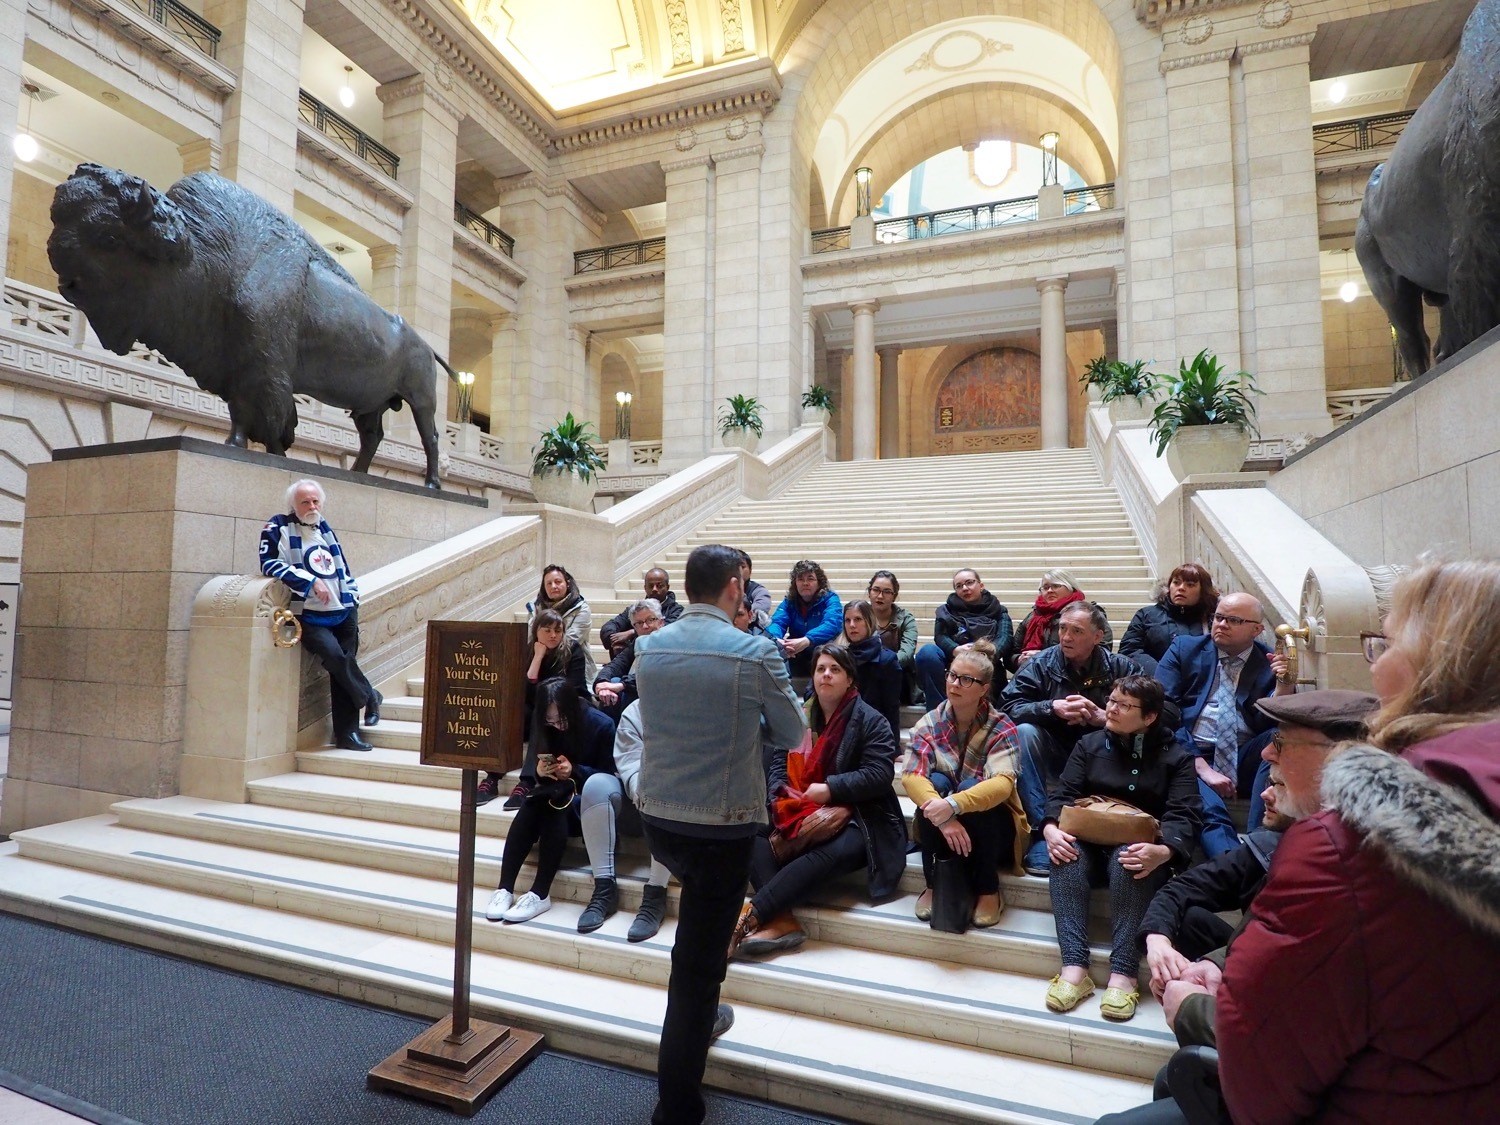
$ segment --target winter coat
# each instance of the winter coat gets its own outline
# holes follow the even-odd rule
[[[884,716],[890,724],[893,736],[899,742],[901,695],[903,683],[902,671],[896,654],[885,647],[877,637],[848,647],[856,665],[856,683],[862,700]]]
[[[850,806],[866,843],[868,890],[871,898],[878,900],[893,894],[906,867],[907,836],[906,822],[892,784],[898,747],[886,719],[861,698],[856,700],[826,781],[834,804]],[[778,749],[773,753],[767,775],[767,791],[774,794],[787,784],[786,749]]]
[[[630,606],[626,608],[603,624],[600,629],[600,641],[606,653],[610,652],[612,639],[618,632],[633,632],[633,624],[630,619]],[[660,599],[663,623],[671,623],[681,616],[684,607],[675,599],[675,593],[669,590],[664,598]]]
[[[1138,930],[1138,938],[1143,948],[1147,936],[1160,933],[1175,943],[1189,909],[1198,907],[1214,913],[1247,910],[1266,882],[1271,859],[1282,838],[1282,832],[1262,827],[1250,833],[1246,844],[1194,867],[1173,879],[1156,892],[1147,907]]]
[[[1176,637],[1181,635],[1198,636],[1207,632],[1207,627],[1202,618],[1202,606],[1178,607],[1165,598],[1136,611],[1118,647],[1119,654],[1130,657],[1140,664],[1146,674],[1154,676],[1157,666]]]
[[[843,609],[839,596],[831,589],[825,591],[806,607],[799,598],[783,598],[766,629],[767,636],[782,639],[807,638],[813,647],[832,641],[843,631]]]
[[[1012,646],[1013,632],[1012,623],[1007,610],[991,592],[985,590],[976,604],[966,603],[957,593],[951,594],[935,612],[933,641],[942,652],[946,663],[950,664],[956,647],[982,639],[989,639],[995,646],[997,663],[1004,661]]]
[[[1222,1090],[1233,1119],[1247,1125],[1306,1121],[1375,1124],[1495,1121],[1500,1109],[1500,829],[1500,722],[1456,730],[1393,755],[1358,745],[1329,760],[1322,782],[1324,810],[1288,829],[1246,926],[1232,947],[1217,996],[1216,1028]]]
[[[1035,613],[1034,608],[1029,611],[1015,630],[1015,640],[1011,646],[1012,650],[1007,659],[1007,667],[1014,671],[1023,666],[1019,662],[1019,646],[1025,638],[1027,627]],[[1045,647],[1056,646],[1058,639],[1060,615],[1055,617],[1044,634]],[[1107,650],[1113,650],[1114,640],[1112,630],[1107,621],[1101,644]],[[1101,605],[1100,610],[1104,612]]]
[[[1075,670],[1057,645],[1052,645],[1024,663],[1001,695],[999,706],[1015,724],[1029,723],[1042,729],[1055,739],[1061,754],[1066,755],[1090,728],[1067,723],[1053,713],[1052,701],[1080,694],[1102,708],[1115,680],[1127,675],[1139,674],[1139,667],[1130,659],[1110,652],[1104,645],[1097,646],[1083,671]],[[1065,760],[1061,758],[1050,768],[1060,772]]]
[[[562,616],[566,634],[583,653],[585,682],[591,683],[596,672],[596,667],[590,647],[590,630],[592,614],[588,601],[580,593],[567,595],[558,602],[550,606],[542,605],[529,605],[528,625],[533,620],[539,609],[552,608]]]
[[[903,672],[907,672],[913,670],[918,638],[917,622],[914,614],[898,605],[892,607],[892,617],[887,627],[879,632],[883,645],[896,654]]]
[[[621,710],[635,701],[638,695],[633,668],[637,638],[632,631],[631,636],[610,661],[600,668],[593,682],[595,689],[601,683],[622,683],[622,689],[617,706]]]
[[[1152,738],[1166,717],[1148,731],[1143,745],[1137,749],[1134,737],[1123,737],[1098,729],[1079,738],[1054,787],[1050,786],[1045,823],[1058,822],[1063,807],[1087,796],[1101,796],[1128,802],[1155,817],[1159,823],[1159,841],[1173,850],[1169,863],[1174,870],[1184,870],[1190,861],[1202,820],[1202,809],[1193,757],[1174,742],[1166,730]]]

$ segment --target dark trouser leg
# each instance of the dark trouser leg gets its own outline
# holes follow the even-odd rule
[[[1246,831],[1252,832],[1261,827],[1265,816],[1266,808],[1262,794],[1269,785],[1270,763],[1262,759],[1252,781],[1249,798],[1249,807]]]
[[[748,875],[752,838],[710,839],[686,836],[648,822],[644,827],[651,853],[677,877],[682,886],[667,1003],[658,1058],[658,1101],[652,1116],[653,1125],[700,1125],[706,1113],[700,1086],[727,963],[728,944],[736,924]]]
[[[1170,869],[1164,864],[1142,879],[1137,879],[1118,862],[1122,848],[1115,848],[1109,851],[1107,863],[1112,925],[1111,972],[1135,979],[1138,971],[1140,952],[1137,934],[1141,919],[1153,895],[1170,878]]]
[[[507,832],[502,853],[502,866],[498,888],[514,892],[516,880],[523,864],[540,837],[543,829],[542,816],[534,804],[527,803],[520,807]]]
[[[806,901],[817,889],[838,877],[862,869],[867,861],[864,837],[857,824],[851,822],[836,837],[803,853],[765,879],[753,878],[757,891],[752,900],[756,915],[764,923]],[[756,844],[757,854],[762,846],[768,854],[771,849],[758,838]],[[757,863],[752,865],[752,877],[758,869],[763,874],[765,869]]]
[[[374,697],[374,690],[357,665],[359,637],[357,610],[352,610],[344,621],[335,626],[303,624],[302,645],[318,659],[329,675],[331,715],[335,741],[357,732],[360,709]]]
[[[1189,907],[1173,943],[1174,947],[1190,961],[1200,960],[1205,954],[1225,946],[1233,932],[1233,927],[1217,915],[1201,907]]]
[[[543,810],[539,832],[539,840],[537,874],[531,890],[541,897],[548,897],[553,880],[562,862],[568,838],[570,813],[566,808],[559,810],[547,805]]]
[[[790,677],[806,678],[811,676],[812,670],[812,652],[817,646],[812,646],[797,655],[787,659],[789,673]]]
[[[1090,961],[1088,926],[1091,888],[1098,878],[1093,869],[1099,864],[1103,849],[1079,841],[1074,844],[1080,857],[1072,862],[1051,865],[1049,884],[1062,965],[1088,968]]]
[[[935,709],[946,699],[945,682],[947,662],[941,649],[936,644],[927,644],[920,647],[915,654],[915,669],[917,682],[921,693],[923,706],[929,711]]]
[[[974,893],[980,895],[997,893],[999,887],[998,862],[1007,838],[1013,843],[1014,826],[1007,810],[998,807],[984,812],[963,814],[958,819],[971,837],[971,849],[966,863]],[[930,873],[933,860],[955,856],[940,830],[919,813],[914,819],[923,856],[924,872]]]

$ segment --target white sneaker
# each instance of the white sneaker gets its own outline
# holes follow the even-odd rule
[[[493,922],[501,921],[507,911],[511,909],[514,899],[513,892],[501,889],[497,889],[489,900],[485,912],[486,919]]]
[[[503,919],[506,923],[517,923],[527,921],[549,910],[552,905],[550,897],[540,897],[532,892],[527,892],[518,899],[509,909],[504,912]]]

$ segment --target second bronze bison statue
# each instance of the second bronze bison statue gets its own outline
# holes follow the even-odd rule
[[[347,272],[294,221],[248,190],[213,173],[194,173],[161,194],[140,178],[94,164],[83,164],[55,191],[47,251],[63,297],[83,311],[104,346],[123,355],[139,340],[179,366],[199,386],[224,398],[230,408],[230,445],[263,444],[270,453],[283,454],[293,443],[298,416],[293,394],[304,394],[350,412],[361,437],[355,471],[366,471],[383,436],[383,411],[409,404],[425,450],[427,486],[440,487],[434,362],[454,372],[403,319],[376,306]]]

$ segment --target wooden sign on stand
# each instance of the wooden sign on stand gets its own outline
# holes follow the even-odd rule
[[[478,770],[506,773],[520,764],[525,725],[526,625],[518,623],[433,620],[428,627],[420,762],[462,769],[459,870],[455,922],[455,958],[453,1012],[367,1073],[367,1085],[433,1101],[471,1117],[543,1047],[543,1036],[534,1032],[470,1019],[470,981]]]

